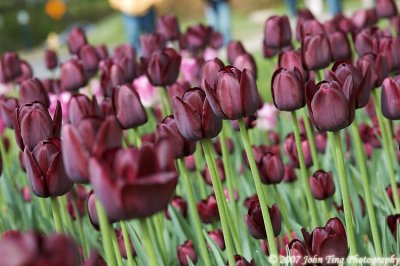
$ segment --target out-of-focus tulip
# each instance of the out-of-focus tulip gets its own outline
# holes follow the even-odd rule
[[[168,116],[163,119],[161,123],[157,125],[156,132],[156,140],[159,139],[166,138],[172,143],[173,151],[172,151],[174,159],[185,157],[193,154],[196,148],[196,144],[195,143],[184,138],[181,134],[177,126],[176,121],[173,116]]]
[[[272,95],[274,104],[278,110],[285,111],[294,111],[303,107],[304,107],[305,103],[304,82],[301,75],[300,71],[296,68],[292,71],[282,68],[278,68],[274,73],[272,77],[271,83]]]
[[[55,197],[65,195],[71,188],[73,183],[67,178],[64,167],[61,151],[61,140],[58,138],[50,138],[52,139],[45,140],[38,143],[31,153],[26,145],[24,152],[24,160],[27,174],[30,185],[34,194],[39,197]]]
[[[33,232],[5,231],[0,241],[0,265],[9,266],[13,265],[17,266],[24,265],[38,265],[57,266],[61,265],[66,266],[75,266],[80,265],[78,248],[72,239],[64,235],[56,235],[46,236]]]
[[[284,147],[285,152],[289,158],[292,166],[298,168],[299,168],[299,161],[297,149],[295,141],[294,133],[290,133],[286,138],[285,140]],[[304,156],[306,167],[309,167],[313,165],[313,163],[309,143],[306,137],[302,134],[301,135],[301,143],[302,149]]]
[[[139,150],[135,149],[122,149],[106,154],[101,158],[91,157],[89,165],[90,180],[97,198],[102,203],[107,214],[110,219],[121,220],[147,217],[166,208],[173,194],[177,184],[178,176],[173,166],[170,151],[172,148],[167,141],[165,141],[156,146],[146,142]],[[154,197],[158,197],[156,201],[152,200]]]
[[[358,55],[361,56],[365,54],[372,53],[376,53],[378,49],[379,45],[379,39],[383,37],[383,32],[380,28],[376,27],[370,27],[364,29],[358,33],[355,39],[355,49]]]
[[[226,249],[225,248],[225,244],[222,230],[220,229],[216,229],[216,230],[208,232],[208,236],[213,240],[217,247],[218,247],[222,250]]]
[[[102,92],[104,96],[111,97],[114,88],[125,83],[125,75],[123,69],[123,68],[116,64],[111,63],[111,64],[101,69],[100,80],[100,87]]]
[[[20,105],[24,105],[35,101],[41,102],[45,107],[49,107],[50,103],[48,95],[42,83],[39,79],[35,78],[29,78],[31,79],[27,79],[21,83],[19,94],[20,92],[20,97],[19,101]]]
[[[267,46],[265,40],[263,40],[262,45],[262,53],[265,59],[266,58],[271,58],[275,56],[275,55],[279,53],[279,49],[274,49]]]
[[[162,51],[154,52],[151,57],[148,63],[146,73],[149,80],[154,86],[164,86],[171,85],[176,82],[177,78],[178,78],[179,70],[181,62],[181,57],[173,48],[167,48]]]
[[[19,84],[23,82],[25,80],[33,77],[33,72],[32,68],[28,62],[24,60],[20,60],[21,70],[21,75],[17,77],[15,81]]]
[[[297,38],[298,36],[300,42],[301,41],[307,36],[321,35],[325,34],[325,31],[323,26],[318,20],[314,19],[308,19],[310,20],[299,21],[296,30]]]
[[[375,8],[370,8],[372,9],[366,9],[357,11],[352,17],[352,22],[356,30],[359,31],[362,29],[373,25],[378,21],[377,12]]]
[[[156,28],[157,33],[161,34],[162,35],[164,39],[171,41],[178,40],[180,33],[179,23],[177,17],[174,15],[163,15],[158,18]]]
[[[233,138],[226,138],[225,141],[227,148],[228,153],[231,154],[233,153],[234,149],[234,143],[232,139]],[[215,143],[214,142],[214,146],[216,153],[220,156],[222,156],[222,153],[221,140],[219,137]]]
[[[224,165],[222,160],[217,160],[216,163],[217,170],[220,178],[222,183],[223,182],[224,182],[226,178],[225,173]],[[208,166],[206,166],[206,167],[202,173],[203,178],[206,184],[212,186],[212,182],[211,177]]]
[[[227,52],[228,62],[231,64],[233,64],[237,56],[238,56],[246,52],[245,48],[244,47],[240,41],[230,41],[227,46]]]
[[[173,109],[174,115],[178,128],[183,136],[187,139],[193,141],[197,141],[206,138],[213,138],[218,135],[222,128],[222,120],[216,116],[212,109],[204,91],[199,88],[192,88],[185,93],[182,98],[176,97],[173,98]]]
[[[133,84],[134,89],[138,92],[140,99],[144,107],[152,107],[156,105],[159,101],[159,94],[157,88],[150,83],[146,75],[142,75],[134,80],[132,84]],[[169,89],[168,92],[170,91]]]
[[[254,200],[250,205],[250,207],[245,218],[246,225],[250,235],[256,239],[266,239],[267,236],[265,228],[262,214],[260,205],[258,200]],[[278,236],[281,231],[281,218],[280,211],[277,205],[273,204],[270,208],[269,206],[268,209],[271,219],[274,235],[275,237]]]
[[[302,48],[301,53],[304,66],[309,70],[318,70],[327,67],[330,63],[332,59],[328,38],[325,35],[319,34],[314,36],[306,35],[302,43]]]
[[[85,73],[89,76],[93,76],[98,69],[98,66],[100,59],[96,50],[94,46],[88,45],[83,45],[79,51],[79,57],[82,63]]]
[[[106,262],[104,260],[97,250],[92,250],[90,253],[89,258],[84,262],[83,266],[107,266]]]
[[[88,193],[83,185],[78,185],[78,184],[66,194],[67,198],[67,209],[68,213],[73,221],[75,221],[77,217],[83,217],[86,213],[86,208],[88,197]]]
[[[52,70],[56,68],[57,68],[58,64],[58,58],[57,54],[54,50],[48,49],[45,52],[45,63],[46,67],[48,70]]]
[[[324,200],[331,197],[334,194],[335,190],[335,186],[334,182],[332,178],[332,173],[330,172],[326,172],[322,170],[317,170],[313,175],[309,177],[309,181],[311,190],[311,192],[314,198],[320,200]]]
[[[185,81],[181,82],[177,81],[179,82],[177,82],[173,84],[168,87],[168,93],[171,103],[172,101],[172,99],[176,96],[180,98],[182,98],[185,92],[189,90],[191,88],[189,83]]]
[[[192,56],[194,57],[183,57],[182,60],[180,67],[180,73],[182,74],[183,80],[187,82],[193,86],[199,86],[200,84],[200,77],[202,66],[204,62],[204,61],[202,57],[198,57]]]
[[[389,18],[397,15],[398,14],[398,10],[395,1],[391,0],[377,0],[376,3],[376,9],[378,17],[379,18]]]
[[[116,235],[120,252],[121,252],[121,256],[125,259],[127,259],[127,252],[126,247],[124,242],[124,238],[121,230],[119,229],[115,229],[114,231]],[[132,249],[128,252],[132,253],[133,256],[136,256],[136,252],[132,243],[131,239],[129,237],[130,249]]]
[[[1,119],[7,127],[12,128],[14,127],[13,122],[13,118],[14,110],[19,107],[18,99],[12,98],[10,97],[0,96],[0,111]]]
[[[217,50],[221,48],[223,46],[224,42],[223,36],[220,32],[214,31],[213,31],[210,36],[210,47],[213,49]]]
[[[400,85],[394,80],[397,78],[393,79],[388,77],[383,81],[381,93],[381,104],[382,114],[387,118],[392,120],[396,120],[400,119]],[[396,77],[400,78],[400,76]]]
[[[197,203],[197,209],[199,213],[199,216],[202,222],[207,224],[211,223],[216,220],[219,219],[219,215],[217,203],[216,199],[214,195],[210,195],[207,199],[204,199]]]
[[[57,109],[52,120],[46,107],[41,102],[32,102],[34,103],[27,104],[19,108],[14,112],[13,123],[15,131],[16,142],[21,150],[27,149],[31,152],[39,142],[50,138],[54,136],[59,137],[61,128],[62,113],[60,104],[58,103]]]
[[[101,44],[96,46],[95,45],[95,49],[97,53],[97,55],[99,59],[100,60],[104,60],[108,58],[109,56],[108,50],[106,46],[106,45]]]
[[[258,72],[256,62],[253,56],[250,54],[246,52],[236,57],[234,62],[233,65],[233,66],[237,67],[240,71],[244,71],[242,70],[247,69],[251,71],[255,79],[257,79],[257,74]]]
[[[279,68],[289,69],[287,70],[293,71],[297,68],[298,71],[300,71],[302,77],[304,82],[308,81],[309,76],[309,72],[305,69],[302,63],[301,53],[297,51],[286,51],[279,54],[278,63]]]
[[[194,155],[189,155],[191,156],[184,157],[185,164],[187,168],[190,172],[192,172],[196,170],[196,164],[195,160]]]
[[[21,189],[21,193],[22,197],[25,202],[31,202],[32,198],[31,193],[28,187],[26,186],[25,186]]]
[[[153,53],[165,49],[166,45],[164,37],[161,34],[157,33],[148,33],[150,34],[141,35],[140,38],[140,44],[142,55],[146,60],[150,59]]]
[[[61,83],[60,85],[62,90],[67,91],[76,91],[83,87],[87,84],[87,80],[84,73],[84,68],[81,62],[75,59],[71,59],[61,65],[61,72],[60,77]]]
[[[147,115],[143,105],[140,100],[139,95],[131,86],[126,84],[121,86],[114,89],[112,97],[112,103],[114,111],[116,118],[123,129],[135,128],[146,123],[147,121]]]
[[[391,232],[396,239],[397,239],[397,231],[398,225],[400,222],[400,214],[395,214],[393,215],[389,215],[387,218],[387,224]]]
[[[292,34],[288,17],[286,15],[282,16],[272,16],[265,21],[264,30],[264,39],[267,46],[271,48],[275,48],[275,49],[284,47],[290,45],[291,43]]]
[[[295,182],[297,180],[297,176],[295,170],[291,166],[287,165],[285,165],[285,173],[283,179],[284,182],[289,183]]]
[[[200,51],[205,49],[209,42],[212,31],[212,29],[210,26],[206,26],[202,24],[198,24],[198,25],[191,26],[187,28],[186,32],[181,35],[179,41],[179,45],[182,50],[187,50],[191,52],[196,53]]]
[[[309,81],[306,86],[306,100],[310,118],[314,126],[321,131],[337,131],[347,127],[353,122],[355,115],[355,93],[353,89],[353,80],[351,76],[348,76],[344,82],[343,85],[335,81],[329,82],[324,81],[316,84],[313,81]],[[334,114],[327,110],[335,110]]]
[[[87,41],[86,36],[84,30],[78,27],[74,28],[73,28],[69,34],[67,42],[68,48],[70,53],[73,54],[77,55],[82,47],[87,44]]]
[[[178,261],[180,266],[186,266],[190,265],[189,260],[194,264],[197,262],[197,256],[196,251],[194,247],[193,243],[191,240],[187,240],[184,244],[178,246],[177,249],[177,253]]]
[[[391,201],[394,206],[394,204],[393,191],[391,186],[390,185],[386,187],[386,192],[388,197]],[[400,196],[400,185],[398,182],[397,185],[397,192]]]
[[[363,75],[366,75],[368,68],[370,68],[371,74],[371,82],[370,87],[373,88],[381,85],[384,79],[388,76],[389,72],[389,70],[386,58],[384,57],[380,54],[376,55],[370,53],[364,55],[360,57],[356,60],[356,67],[362,71]]]
[[[187,203],[184,198],[183,198],[180,196],[174,196],[171,200],[170,202],[171,206],[177,210],[182,216],[182,217],[187,218],[187,213],[188,213],[187,209],[188,209]],[[170,219],[170,215],[168,209],[165,210],[165,215],[167,219]]]
[[[17,53],[13,52],[6,52],[1,56],[0,61],[0,82],[5,83],[12,81],[18,77],[22,74],[22,71],[19,57]]]
[[[328,39],[330,47],[330,51],[332,56],[333,61],[346,60],[350,60],[351,58],[351,49],[349,41],[347,38],[346,34],[340,31],[338,31],[328,35]]]
[[[89,99],[87,95],[81,94],[75,94],[70,98],[69,103],[69,122],[74,125],[76,125],[83,119],[90,117],[99,117],[102,115],[99,106],[98,106],[96,98]]]
[[[268,131],[275,129],[276,126],[278,121],[278,110],[274,105],[266,103],[264,103],[262,107],[257,111],[257,114],[256,127],[261,130]]]
[[[239,255],[235,255],[234,257],[235,261],[235,266],[251,266],[255,265],[254,262],[254,260],[252,260],[250,264],[243,256]],[[229,263],[225,264],[228,265],[229,265]]]
[[[285,170],[284,165],[280,157],[280,156],[273,154],[275,153],[268,152],[264,154],[263,154],[260,160],[256,162],[258,167],[261,178],[261,181],[265,184],[277,184],[281,182],[284,176],[285,172]]]

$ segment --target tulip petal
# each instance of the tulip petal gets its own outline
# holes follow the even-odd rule
[[[116,120],[113,116],[108,116],[105,121],[101,125],[99,131],[97,134],[96,139],[92,151],[92,155],[96,156],[100,156],[107,150],[113,148],[117,148],[122,146],[122,131]]]
[[[260,102],[260,98],[255,80],[250,70],[246,69],[244,69],[241,76],[240,83],[240,95],[243,113],[242,116],[247,117],[254,114],[257,110],[259,106]]]
[[[49,197],[49,193],[47,187],[47,185],[45,179],[36,162],[31,152],[30,152],[28,147],[26,146],[24,150],[24,159],[27,175],[33,192],[36,196],[41,197]]]
[[[46,174],[48,190],[52,197],[57,196],[61,196],[65,194],[71,189],[73,184],[68,178],[65,172],[64,166],[63,164],[61,152],[58,152],[53,159],[50,165],[49,166]]]
[[[202,139],[202,134],[201,125],[202,127],[201,117],[191,105],[179,98],[175,96],[173,99],[173,110],[174,116],[177,122],[178,129],[185,138],[192,141],[196,141]]]
[[[211,107],[207,99],[205,99],[204,104],[201,124],[202,124],[201,128],[203,137],[209,138],[213,138],[217,136],[220,132],[222,129],[222,120],[218,117],[215,114],[211,108]]]
[[[53,132],[54,136],[59,137],[60,137],[61,133],[62,121],[62,111],[60,101],[57,100],[57,103],[53,118],[53,124],[54,122],[53,128]]]
[[[346,238],[340,235],[330,235],[332,236],[328,236],[325,240],[321,242],[316,254],[318,257],[325,258],[328,256],[332,256],[336,258],[346,258],[348,254],[348,246]]]

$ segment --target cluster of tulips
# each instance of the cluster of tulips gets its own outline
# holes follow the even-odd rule
[[[238,41],[230,41],[225,62],[217,57],[223,42],[221,34],[202,24],[191,26],[181,33],[176,16],[166,15],[158,19],[156,32],[141,36],[140,56],[129,44],[116,46],[110,56],[106,45],[94,46],[89,43],[83,30],[76,28],[71,31],[67,43],[71,58],[60,65],[56,51],[46,50],[44,63],[53,77],[46,79],[35,78],[32,67],[14,52],[5,52],[0,59],[0,78],[2,94],[0,98],[0,145],[2,176],[0,180],[0,266],[45,265],[53,266],[100,265],[278,265],[291,255],[293,265],[329,265],[331,258],[345,259],[350,256],[387,257],[399,255],[397,226],[400,221],[399,159],[400,128],[394,121],[400,119],[400,51],[400,20],[394,0],[378,0],[376,8],[358,11],[350,18],[340,15],[321,24],[309,10],[299,10],[294,40],[287,16],[271,16],[265,23],[262,51],[271,72],[257,67],[255,57]],[[262,78],[271,82],[266,88],[257,87]],[[273,103],[268,103],[267,91],[271,92]]]

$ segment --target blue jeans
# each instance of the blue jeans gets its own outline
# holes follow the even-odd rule
[[[214,1],[208,3],[206,7],[206,17],[209,24],[215,31],[219,31],[223,36],[224,40],[224,46],[231,40],[231,30],[230,7],[228,1]]]
[[[297,1],[295,0],[285,0],[285,2],[289,12],[289,15],[292,17],[296,16],[297,12]]]
[[[341,4],[341,0],[328,0],[329,9],[331,14],[334,15],[338,14],[342,12]]]
[[[147,13],[142,16],[136,16],[125,14],[123,12],[123,16],[125,27],[125,29],[129,43],[135,48],[138,54],[140,54],[140,47],[139,36],[143,33],[150,33],[155,31],[156,15],[155,9],[151,8]]]

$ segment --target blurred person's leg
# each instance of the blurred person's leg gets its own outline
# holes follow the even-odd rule
[[[144,15],[143,16],[141,22],[142,22],[141,29],[143,32],[147,33],[151,33],[155,31],[156,23],[156,12],[154,7],[153,7],[149,9],[149,11]]]
[[[139,45],[140,25],[140,17],[124,14],[123,15],[124,23],[125,27],[125,31],[128,39],[128,41],[138,52],[140,49]]]
[[[222,33],[224,40],[224,47],[231,39],[231,8],[228,2],[226,1],[219,1],[221,2],[217,2],[217,15],[219,18],[219,25],[218,30]]]
[[[205,8],[205,14],[208,25],[212,27],[214,30],[218,30],[218,16],[216,8],[216,4],[213,2],[207,2]]]
[[[342,12],[341,4],[341,0],[328,0],[329,9],[331,14],[334,15],[338,14]]]
[[[297,5],[296,0],[285,0],[286,6],[288,10],[290,17],[295,17],[297,14]]]

